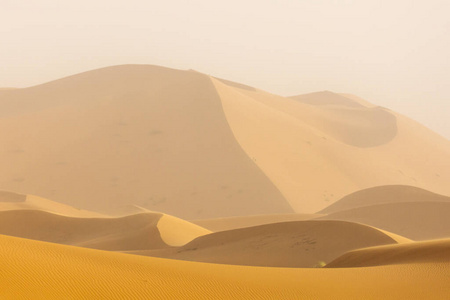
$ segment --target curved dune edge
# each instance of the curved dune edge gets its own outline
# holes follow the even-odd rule
[[[200,226],[184,220],[165,214],[164,213],[157,223],[157,227],[161,235],[161,239],[168,245],[173,246],[181,246],[186,244],[198,237],[211,233],[211,231]]]
[[[15,210],[13,211],[4,211],[0,212],[0,234],[13,236],[36,240],[103,250],[118,251],[163,248],[168,246],[161,238],[157,225],[162,215],[158,213],[148,213],[116,218],[90,218],[70,217],[37,210]]]
[[[442,239],[440,240],[435,240],[419,242],[414,242],[395,245],[382,246],[372,247],[364,249],[359,249],[351,251],[337,258],[325,266],[331,268],[350,268],[388,265],[414,263],[435,263],[450,262],[450,239]]]
[[[6,191],[0,191],[0,211],[17,210],[39,210],[56,214],[64,216],[72,217],[89,218],[95,218],[108,217],[102,214],[82,209],[78,209],[68,205],[53,201],[38,196],[32,195],[27,195]]]
[[[450,202],[439,202],[429,201],[427,202],[410,202],[386,203],[375,205],[366,206],[340,211],[318,218],[318,220],[338,220],[361,223],[392,232],[413,240],[421,240],[436,239],[450,237]]]
[[[235,139],[229,127],[216,90],[208,76],[200,73],[147,65],[122,65],[93,70],[32,87],[0,94],[0,127],[15,129],[0,133],[0,144],[5,145],[0,161],[4,171],[0,175],[0,188],[36,194],[78,207],[108,213],[119,207],[129,204],[134,204],[187,219],[270,213],[289,213],[294,212],[278,189],[242,149]]]
[[[209,219],[193,220],[189,221],[198,225],[208,229],[214,232],[230,230],[234,229],[250,227],[262,225],[282,222],[297,221],[301,221],[314,219],[325,215],[321,214],[268,214],[266,215],[258,215],[244,216],[221,218]]]
[[[406,202],[450,202],[450,197],[434,193],[417,187],[404,185],[387,185],[383,186],[377,186],[357,191],[344,197],[318,212],[320,214],[328,214],[340,211],[367,206],[389,203]]]
[[[0,237],[0,296],[6,299],[62,299],[66,298],[85,299],[122,299],[126,298],[149,299],[212,299],[295,299],[387,299],[444,299],[450,292],[447,271],[450,264],[413,264],[367,268],[347,269],[292,269],[244,267],[196,263],[143,257],[47,243],[4,236]]]
[[[337,221],[316,221],[298,221],[277,223],[213,233],[200,237],[181,247],[175,248],[135,251],[128,251],[127,253],[157,257],[211,263],[239,265],[275,267],[315,267],[321,264],[326,263],[351,250],[373,246],[397,243],[398,236],[383,232],[375,228],[360,224]],[[409,240],[403,238],[402,242]]]

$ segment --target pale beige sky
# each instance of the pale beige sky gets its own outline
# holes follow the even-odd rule
[[[255,86],[274,93],[289,95],[325,90],[354,93],[376,104],[387,107],[412,117],[450,139],[450,0],[411,1],[403,0],[380,1],[366,0],[301,0],[219,1],[195,0],[191,1],[93,0],[38,1],[0,0],[0,87],[26,87],[98,67],[128,63],[153,64],[182,69],[191,69]]]

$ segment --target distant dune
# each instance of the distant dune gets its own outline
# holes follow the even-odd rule
[[[135,251],[131,253],[142,255],[192,261],[238,265],[284,267],[316,267],[328,262],[348,251],[355,249],[372,246],[397,243],[396,238],[374,228],[358,224],[338,221],[296,221],[257,226],[253,227],[219,232],[202,236],[196,239],[182,247],[166,249],[145,251]]]
[[[186,221],[158,213],[146,213],[117,218],[75,218],[52,214],[47,212],[34,210],[18,210],[14,211],[0,211],[0,234],[56,243],[99,249],[117,251],[164,248],[170,246],[178,246],[186,244],[198,236],[210,233],[209,231]]]
[[[411,202],[450,202],[450,197],[436,194],[426,190],[411,186],[393,185],[386,186],[380,186],[361,190],[346,196],[320,211],[319,214],[327,214],[350,209],[361,207],[381,204],[386,203]]]
[[[285,198],[236,141],[223,112],[220,99],[208,76],[192,71],[180,71],[155,66],[125,65],[96,70],[72,76],[33,87],[0,94],[0,126],[14,129],[0,134],[1,153],[0,162],[5,171],[0,173],[0,188],[41,195],[65,203],[108,213],[121,206],[132,204],[186,218],[215,217],[237,215],[293,212]]]
[[[442,240],[436,240],[421,242],[417,242],[375,247],[350,251],[329,263],[326,267],[335,268],[349,268],[375,266],[404,264],[413,263],[450,263],[450,239],[444,239]]]
[[[441,238],[450,237],[450,202],[400,202],[398,203],[387,203],[354,208],[330,214],[326,216],[318,218],[325,220],[342,220],[361,223],[369,225],[392,232],[411,239],[416,240],[436,239]]]
[[[12,192],[4,191],[0,191],[0,211],[15,210],[39,210],[61,215],[73,217],[106,217],[106,216],[95,212],[79,209],[70,206],[36,196],[32,195],[25,195]]]
[[[419,124],[390,110],[370,104],[356,96],[326,92],[315,93],[288,98],[275,95],[245,85],[211,77],[194,71],[183,71],[148,65],[122,65],[90,71],[29,88],[0,91],[0,127],[10,129],[0,133],[0,162],[4,170],[0,174],[0,189],[16,191],[23,194],[34,194],[76,207],[108,214],[129,205],[166,213],[186,219],[204,219],[264,214],[313,213],[326,207],[344,196],[359,190],[375,186],[398,184],[415,186],[450,196],[450,142]]]
[[[195,220],[191,222],[215,232],[255,226],[274,223],[294,221],[301,221],[308,220],[324,216],[323,214],[270,214],[268,215],[262,215],[244,216],[223,218],[209,219]]]
[[[447,299],[450,292],[448,281],[448,270],[450,266],[448,262],[439,264],[423,263],[365,268],[345,269],[304,269],[260,268],[187,262],[137,256],[54,244],[4,236],[0,236],[0,292],[3,299],[100,299],[123,299],[127,298],[148,299],[281,299],[387,299]],[[393,278],[397,279],[393,285]]]

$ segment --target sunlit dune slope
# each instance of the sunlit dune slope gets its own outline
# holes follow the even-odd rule
[[[0,191],[0,211],[25,209],[30,210],[40,210],[67,216],[78,217],[104,217],[104,215],[95,212],[79,209],[60,203],[32,195],[25,195],[12,192],[4,191]]]
[[[384,108],[366,104],[355,97],[327,92],[314,93],[291,98],[280,97],[260,90],[241,87],[213,78],[214,84],[221,98],[227,119],[237,140],[246,152],[274,183],[288,200],[296,212],[305,213],[317,212],[350,193],[374,186],[398,184],[416,186],[438,193],[450,195],[450,142],[419,124],[401,115]]]
[[[448,280],[449,264],[410,264],[367,268],[345,269],[290,269],[234,266],[198,263],[152,258],[73,247],[4,236],[0,237],[0,298],[5,299],[122,299],[130,298],[143,299],[310,299],[446,299],[450,291]]]
[[[450,237],[450,202],[402,202],[398,203],[388,203],[355,208],[334,213],[318,218],[325,220],[342,220],[361,223],[369,225],[392,232],[411,239],[416,240],[436,239],[441,238]]]
[[[321,214],[272,214],[268,215],[263,215],[243,216],[222,218],[210,219],[194,220],[190,222],[201,226],[215,232],[241,228],[250,227],[267,224],[283,222],[296,221],[302,221],[317,218],[325,215]]]
[[[169,246],[178,246],[183,245],[201,235],[211,232],[191,223],[169,216],[157,213],[146,213],[117,218],[72,218],[40,211],[26,210],[0,212],[0,234],[8,235],[43,241],[107,250],[114,250],[118,251],[163,248]]]
[[[260,266],[283,267],[313,267],[318,266],[322,263],[326,263],[350,250],[365,247],[396,243],[395,239],[388,234],[371,227],[353,223],[336,221],[296,221],[271,224],[252,227],[219,232],[199,237],[182,247],[157,250],[132,252],[136,254],[183,260],[226,264]]]
[[[415,263],[450,263],[450,239],[444,239],[442,240],[434,240],[428,241],[407,243],[394,245],[372,247],[364,249],[353,250],[343,255],[329,263],[326,267],[335,268],[348,268],[374,266]]]
[[[105,212],[114,211],[117,207],[132,204],[178,216],[186,219],[269,213],[287,213],[294,212],[280,192],[247,154],[241,148],[230,129],[215,88],[208,76],[192,71],[183,71],[148,65],[124,65],[90,71],[29,88],[0,92],[0,127],[6,129],[0,132],[0,162],[3,170],[0,174],[0,188],[41,195],[60,202],[91,210]]]
[[[384,203],[409,202],[450,202],[450,197],[436,194],[426,190],[411,186],[393,185],[389,185],[387,186],[380,186],[361,190],[346,196],[327,207],[319,212],[321,214],[328,214],[344,210]]]

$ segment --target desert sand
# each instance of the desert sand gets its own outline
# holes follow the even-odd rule
[[[291,214],[277,214],[257,215],[243,216],[223,218],[207,219],[197,220],[192,220],[191,222],[215,232],[241,228],[251,227],[260,225],[276,223],[282,222],[297,221],[301,221],[313,219],[326,215],[324,214],[297,214],[293,213]]]
[[[444,239],[440,240],[435,240],[419,242],[415,242],[392,245],[373,247],[351,251],[330,262],[326,267],[335,268],[349,268],[375,266],[388,265],[393,265],[413,263],[415,264],[422,263],[435,263],[450,262],[450,239]]]
[[[238,265],[278,267],[318,267],[327,263],[348,251],[371,246],[398,243],[397,237],[368,226],[348,222],[336,221],[295,221],[264,225],[246,228],[224,231],[202,236],[196,239],[182,247],[157,250],[130,252],[136,254],[175,259],[204,262]],[[400,238],[403,243],[409,240]]]
[[[121,65],[89,71],[28,88],[0,89],[0,200],[0,299],[379,299],[448,299],[450,268],[450,141],[409,118],[350,94],[323,91],[290,97],[278,96],[256,88],[193,71],[184,71],[149,65]]]
[[[106,217],[105,215],[98,213],[86,210],[74,208],[74,207],[57,202],[33,195],[27,195],[6,191],[0,191],[0,211],[15,210],[22,210],[26,209],[31,210],[39,210],[49,212],[56,214],[75,217]]]
[[[111,299],[137,298],[158,299],[299,299],[446,299],[450,291],[448,283],[448,273],[449,263],[411,263],[399,265],[366,268],[336,269],[294,269],[232,266],[179,261],[108,252],[29,240],[12,237],[0,236],[0,296],[6,299],[59,299],[63,298],[90,299],[98,298]]]
[[[30,239],[97,249],[116,251],[154,249],[172,246],[181,246],[202,235],[210,233],[211,232],[198,226],[177,218],[158,213],[146,213],[117,218],[77,218],[58,215],[36,210],[13,210],[0,212],[0,234],[26,238]]]

